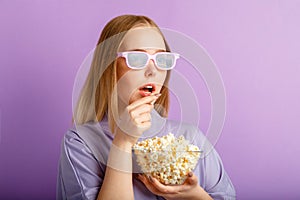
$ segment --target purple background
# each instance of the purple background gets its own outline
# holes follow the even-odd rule
[[[300,44],[299,40],[300,30],[300,1],[269,0],[259,1],[200,1],[196,0],[184,1],[180,0],[150,1],[77,1],[29,0],[23,1],[1,0],[0,5],[0,134],[0,199],[54,199],[57,169],[61,138],[71,124],[71,105],[73,84],[77,70],[85,57],[94,46],[105,23],[115,16],[126,13],[143,14],[152,18],[162,27],[170,28],[185,33],[204,46],[217,65],[224,81],[227,97],[227,113],[224,128],[216,147],[222,158],[226,169],[236,188],[238,199],[299,199],[300,141],[299,127],[300,113],[300,58],[299,54]]]

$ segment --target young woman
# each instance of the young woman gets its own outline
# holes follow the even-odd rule
[[[173,121],[167,119],[169,104],[168,82],[172,68],[175,66],[178,55],[171,52],[166,40],[156,24],[148,16],[122,15],[113,19],[104,27],[97,45],[89,73],[80,94],[73,118],[76,126],[68,131],[63,139],[59,170],[57,190],[57,199],[139,199],[143,200],[152,199],[235,199],[234,187],[224,169],[220,158],[215,150],[210,151],[204,158],[200,159],[194,171],[189,173],[185,183],[181,185],[164,185],[154,178],[139,174],[133,175],[132,156],[132,147],[137,141],[156,136],[162,136],[171,132],[176,136],[183,135],[192,143],[200,147],[206,140],[204,135],[199,131],[197,127]]]

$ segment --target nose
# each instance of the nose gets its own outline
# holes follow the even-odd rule
[[[145,72],[145,76],[148,77],[155,76],[157,72],[157,67],[156,67],[153,59],[150,59],[148,64],[147,65]]]

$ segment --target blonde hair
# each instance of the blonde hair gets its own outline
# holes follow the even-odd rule
[[[171,51],[162,33],[154,21],[145,16],[133,15],[122,15],[115,18],[108,22],[102,31],[100,38],[95,49],[90,70],[83,86],[76,105],[73,116],[73,120],[78,126],[88,122],[99,122],[107,115],[110,128],[114,134],[116,123],[114,120],[111,106],[118,105],[117,98],[111,98],[115,86],[117,82],[117,78],[116,55],[121,42],[128,30],[138,26],[148,26],[157,28],[165,41],[166,51]],[[154,107],[161,116],[167,117],[169,109],[169,95],[168,84],[170,77],[170,71],[168,71],[165,82],[161,90],[161,97],[156,102]]]

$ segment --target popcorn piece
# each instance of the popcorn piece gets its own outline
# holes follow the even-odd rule
[[[141,141],[137,143],[133,146],[134,152],[137,158],[137,162],[141,169],[143,173],[149,174],[154,177],[158,179],[161,183],[168,184],[182,184],[187,177],[187,173],[193,170],[197,163],[200,156],[200,151],[198,147],[194,145],[190,144],[188,140],[185,140],[184,136],[180,136],[177,138],[171,133],[162,137],[155,137]]]

